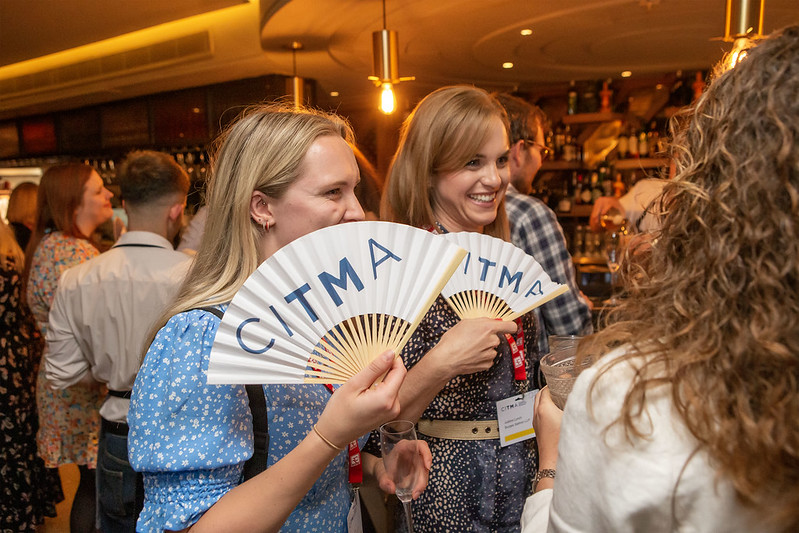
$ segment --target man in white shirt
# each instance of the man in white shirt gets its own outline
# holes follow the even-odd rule
[[[145,349],[144,343],[154,323],[175,295],[191,261],[190,255],[174,250],[172,243],[181,226],[190,181],[182,168],[167,154],[150,151],[137,151],[130,154],[119,168],[118,175],[123,206],[128,216],[128,229],[110,250],[91,260],[63,272],[50,313],[50,327],[47,334],[48,350],[45,360],[46,377],[53,387],[60,389],[72,386],[107,386],[109,393],[100,410],[102,421],[97,467],[98,512],[101,530],[107,532],[135,531],[136,520],[143,503],[143,489],[140,476],[131,469],[127,459],[127,417],[130,393]]]

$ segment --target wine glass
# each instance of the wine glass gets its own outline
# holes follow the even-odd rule
[[[379,429],[383,461],[387,473],[395,485],[395,493],[403,506],[409,533],[413,533],[413,525],[411,509],[412,492],[421,471],[420,457],[416,443],[417,438],[413,423],[406,420],[396,420],[382,425]]]
[[[600,225],[606,231],[606,236],[604,250],[604,254],[611,277],[611,297],[603,303],[606,305],[616,305],[618,302],[617,294],[618,284],[618,275],[625,242],[624,236],[626,229],[627,220],[624,216],[617,208],[613,207],[600,217]]]

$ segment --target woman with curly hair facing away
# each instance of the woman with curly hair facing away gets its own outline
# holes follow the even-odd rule
[[[556,479],[543,478],[525,507],[525,531],[737,531],[797,531],[799,524],[799,282],[799,27],[793,26],[775,34],[756,46],[736,67],[718,75],[705,94],[683,117],[675,140],[676,178],[665,187],[660,235],[645,256],[632,254],[624,271],[628,297],[616,314],[617,321],[597,335],[592,346],[606,355],[578,378],[562,419],[544,389],[537,400],[535,421],[542,469],[557,469]]]

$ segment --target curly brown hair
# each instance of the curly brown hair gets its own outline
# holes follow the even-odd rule
[[[640,423],[648,392],[659,386],[671,386],[673,404],[702,449],[708,453],[720,476],[731,481],[740,500],[781,531],[799,529],[799,280],[799,25],[777,32],[749,51],[748,56],[734,68],[718,75],[695,105],[676,121],[673,146],[677,174],[663,191],[660,233],[647,253],[629,253],[623,274],[628,297],[612,316],[613,322],[593,339],[605,351],[626,343],[632,347],[617,362],[635,358],[639,368],[616,423],[622,424],[629,438],[647,436],[646,424]]]

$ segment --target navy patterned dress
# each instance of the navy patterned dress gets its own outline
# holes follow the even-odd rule
[[[419,437],[427,441],[431,450],[433,461],[427,488],[412,505],[415,533],[451,531],[464,532],[519,532],[521,514],[526,497],[532,494],[532,483],[537,466],[535,438],[501,448],[498,439],[466,441],[435,438],[419,433]],[[449,420],[484,420],[497,418],[496,402],[518,393],[520,389],[515,382],[510,347],[503,341],[493,367],[487,371],[455,377],[443,388],[426,409],[421,418]],[[431,349],[438,343],[444,333],[460,320],[440,295],[402,352],[403,361],[409,370]],[[537,388],[538,353],[536,324],[532,312],[522,317],[529,391]],[[366,450],[378,455],[379,439],[373,433]],[[400,528],[404,527],[404,519],[400,515],[395,520]]]

